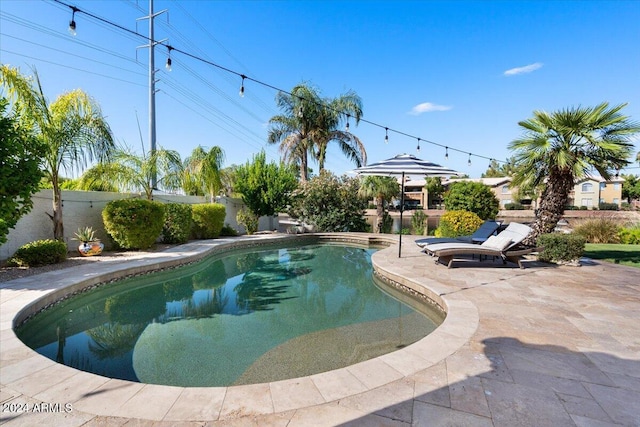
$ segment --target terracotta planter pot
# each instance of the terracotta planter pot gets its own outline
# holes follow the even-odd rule
[[[103,250],[104,244],[99,241],[92,241],[90,242],[83,242],[79,245],[78,249],[79,253],[83,256],[90,256],[99,255]]]

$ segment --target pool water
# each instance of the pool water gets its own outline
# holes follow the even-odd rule
[[[438,325],[438,316],[419,312],[389,295],[373,282],[371,256],[375,249],[331,244],[315,244],[304,246],[245,250],[216,255],[195,264],[118,281],[66,300],[40,313],[17,329],[17,334],[27,345],[48,358],[72,367],[104,376],[147,383],[181,386],[224,386],[266,382],[309,375],[343,367],[387,353],[417,341],[431,332]]]

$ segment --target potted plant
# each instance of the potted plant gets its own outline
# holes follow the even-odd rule
[[[92,256],[97,255],[101,253],[104,247],[104,243],[101,243],[99,239],[95,237],[95,231],[90,227],[80,227],[76,233],[74,233],[76,237],[72,240],[77,240],[81,242],[78,248],[79,253],[83,256]]]

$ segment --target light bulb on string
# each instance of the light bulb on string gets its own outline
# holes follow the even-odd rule
[[[418,138],[417,139],[418,143],[417,144],[417,153],[420,153],[420,140],[422,139]]]
[[[347,114],[347,119],[345,127],[345,131],[348,133],[350,131],[350,127],[349,120],[350,116],[351,115]]]
[[[72,36],[76,36],[76,30],[75,13],[79,10],[75,7],[71,7],[72,11],[72,18],[69,24],[68,30],[69,32]]]
[[[471,153],[469,153],[468,164],[468,166],[471,166],[472,165],[471,158]]]
[[[165,66],[168,72],[171,72],[172,70],[172,61],[170,56],[172,48],[171,46],[167,46],[168,51],[168,55],[166,64]]]
[[[449,157],[448,152],[448,147],[445,147],[445,160],[448,160]]]
[[[388,144],[389,140],[388,133],[388,129],[389,128],[385,127],[385,138],[384,140],[385,144]]]
[[[241,75],[242,80],[241,83],[241,87],[239,92],[239,96],[242,97],[244,97],[245,88],[244,87],[244,81],[246,77],[245,75]]]

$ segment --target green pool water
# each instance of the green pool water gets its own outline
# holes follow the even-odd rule
[[[48,358],[72,367],[104,376],[147,383],[181,386],[223,386],[266,382],[309,375],[343,367],[387,353],[417,341],[431,332],[441,320],[436,313],[418,311],[381,289],[372,278],[371,256],[375,249],[331,244],[312,245],[236,251],[214,256],[195,264],[114,282],[64,301],[40,313],[17,329],[17,334],[27,345]]]

